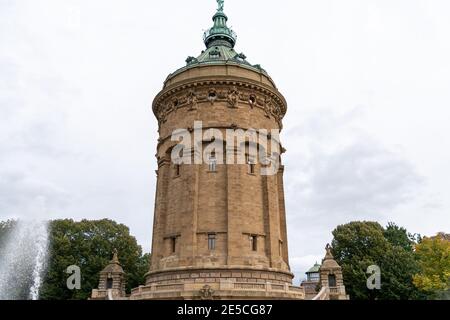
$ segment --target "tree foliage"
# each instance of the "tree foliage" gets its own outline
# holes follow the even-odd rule
[[[414,234],[409,233],[405,228],[397,226],[395,223],[389,222],[387,226],[384,230],[384,235],[387,240],[394,246],[399,246],[408,252],[412,252],[416,243],[420,241],[421,238],[420,235]]]
[[[450,241],[447,235],[440,235],[430,238],[424,238],[416,247],[416,254],[420,268],[420,272],[414,276],[414,284],[419,288],[427,292],[430,298],[444,298],[443,294],[450,298],[449,292],[450,290]]]
[[[348,224],[339,226],[333,231],[333,252],[337,261],[343,269],[344,283],[351,298],[356,300],[377,299],[389,300],[406,299],[418,299],[423,297],[422,293],[413,285],[413,275],[417,273],[419,266],[415,259],[413,250],[414,244],[414,237],[407,233],[406,229],[397,226],[391,223],[386,229],[376,222],[353,222]],[[368,290],[367,285],[367,279],[370,275],[366,273],[367,268],[372,265],[380,266],[382,283],[381,290]]]
[[[144,276],[148,269],[148,255],[142,255],[142,250],[134,237],[130,235],[128,227],[110,220],[91,221],[85,220],[78,222],[71,220],[58,220],[51,223],[50,250],[50,257],[47,271],[41,291],[41,299],[55,300],[86,299],[90,296],[91,290],[98,287],[99,273],[111,260],[113,250],[117,249],[119,253],[119,259],[127,275],[127,291],[144,283]],[[67,266],[75,265],[81,267],[81,290],[69,290],[66,285],[66,280],[68,276],[66,272]]]

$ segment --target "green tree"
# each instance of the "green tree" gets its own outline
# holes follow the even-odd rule
[[[333,253],[337,261],[342,267],[346,288],[352,299],[360,300],[375,299],[393,300],[398,299],[421,299],[420,291],[412,284],[412,276],[418,271],[418,266],[414,258],[411,241],[413,241],[406,230],[390,223],[385,230],[378,222],[352,222],[345,225],[338,226],[333,232]],[[376,265],[380,267],[382,284],[381,290],[368,290],[366,269],[371,265]]]
[[[366,270],[371,265],[380,265],[383,256],[389,247],[389,242],[385,239],[383,227],[379,223],[373,222],[353,222],[348,224],[339,226],[333,231],[334,238],[332,242],[333,254],[336,260],[342,267],[346,289],[352,299],[360,300],[363,299],[375,299],[377,293],[368,289],[366,284],[367,280]]]
[[[414,247],[417,242],[420,241],[420,235],[413,234],[409,233],[405,228],[397,226],[394,222],[389,222],[387,226],[384,231],[384,235],[387,240],[394,246],[399,246],[406,250],[410,252],[414,251]]]
[[[430,238],[424,238],[416,247],[416,255],[419,262],[420,270],[414,277],[414,284],[419,288],[427,292],[429,298],[433,299],[444,298],[450,298],[450,241],[446,235],[440,234],[438,236]]]
[[[414,285],[413,280],[413,276],[418,272],[419,267],[413,251],[406,250],[400,246],[392,246],[387,251],[383,257],[380,264],[382,275],[382,286],[380,291],[378,292],[377,299],[386,300],[421,300],[426,298],[425,294]]]
[[[78,222],[71,220],[59,220],[51,222],[50,233],[50,255],[48,267],[40,295],[41,299],[54,300],[87,299],[90,295],[92,289],[98,287],[99,273],[108,263],[111,259],[113,250],[118,249],[120,262],[128,276],[127,281],[127,290],[142,284],[144,276],[148,269],[148,256],[142,254],[142,250],[134,237],[130,235],[128,227],[110,220],[91,221],[85,220]],[[76,265],[80,267],[82,277],[81,290],[69,290],[66,285],[66,280],[68,276],[65,271],[70,265]]]
[[[135,266],[134,272],[130,273],[128,273],[126,269],[125,272],[127,272],[127,280],[128,288],[129,292],[132,288],[135,288],[141,285],[145,284],[145,274],[149,272],[150,262],[151,255],[148,253],[146,253],[140,257],[139,258]]]

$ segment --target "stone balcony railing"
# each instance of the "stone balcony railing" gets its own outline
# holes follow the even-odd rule
[[[239,296],[254,296],[263,297],[278,296],[281,298],[286,297],[288,298],[305,299],[305,292],[303,287],[298,287],[287,284],[273,284],[269,282],[263,283],[235,282],[233,281],[222,281],[219,283],[211,284],[211,288],[218,298],[225,293],[233,292]],[[135,298],[156,297],[163,297],[179,293],[180,297],[187,292],[199,292],[205,284],[201,285],[203,286],[183,283],[175,283],[171,284],[158,284],[147,286],[143,286],[133,289],[131,293],[131,299]]]
[[[341,294],[345,295],[345,288],[341,286],[337,286],[339,287],[330,287],[329,290],[330,295],[337,295]]]

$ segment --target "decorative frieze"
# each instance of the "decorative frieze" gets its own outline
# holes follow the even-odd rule
[[[243,82],[215,81],[213,84],[209,82],[196,82],[161,93],[155,100],[154,107],[154,112],[160,125],[167,121],[167,117],[170,113],[179,109],[186,108],[190,111],[197,110],[200,103],[208,102],[212,106],[219,102],[225,102],[228,107],[232,109],[236,109],[247,106],[252,110],[259,109],[263,110],[265,116],[269,118],[273,117],[280,126],[283,118],[286,112],[286,106],[283,100],[271,90],[255,85]]]

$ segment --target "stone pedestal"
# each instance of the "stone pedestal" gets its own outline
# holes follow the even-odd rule
[[[303,288],[293,286],[289,283],[293,276],[288,273],[272,272],[268,270],[222,269],[202,269],[198,270],[181,270],[149,275],[147,285],[134,289],[130,297],[131,300],[145,300],[149,299],[168,300],[241,300],[246,299],[263,300],[284,299],[282,300],[297,299],[305,299],[305,293]]]

